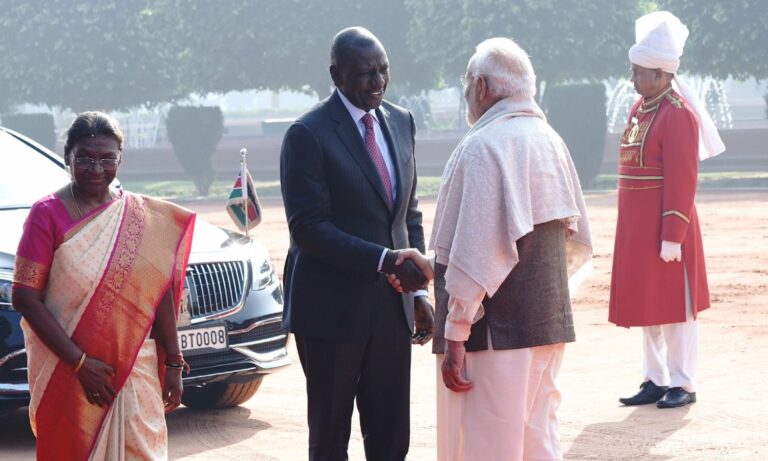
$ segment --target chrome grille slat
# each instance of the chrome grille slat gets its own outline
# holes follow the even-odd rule
[[[195,276],[196,274],[196,293],[197,307],[197,311],[200,315],[202,309],[204,305],[204,296],[203,292],[204,286],[202,274],[200,271],[196,271]]]
[[[244,289],[246,285],[245,284],[249,283],[246,276],[245,272],[245,268],[244,264],[238,264],[236,268],[236,269],[238,276],[238,280],[242,280],[244,283],[238,286],[238,292],[241,293],[237,296],[242,296],[242,290]]]
[[[234,298],[234,291],[232,291],[231,283],[232,279],[231,274],[229,267],[230,267],[228,263],[223,263],[222,266],[223,276],[224,282],[223,284],[225,289],[226,295],[227,303],[231,303]]]
[[[230,282],[229,284],[231,278],[227,269],[227,263],[220,263],[220,271],[222,282],[223,289],[222,290],[222,294],[225,304],[230,304],[233,297],[233,293],[231,293],[230,288]]]
[[[205,284],[205,293],[207,298],[206,303],[206,310],[205,315],[210,314],[213,310],[215,301],[213,298],[213,291],[212,269],[209,264],[204,266]]]
[[[231,304],[233,298],[233,294],[231,290],[230,281],[231,283],[231,276],[229,278],[228,263],[220,263],[220,271],[221,269],[223,284],[222,282],[225,304]]]
[[[237,277],[235,269],[236,264],[232,262],[228,263],[228,272],[230,275],[229,280],[229,284],[232,294],[233,298],[239,298],[240,296],[239,290],[237,288],[238,284],[236,282]]]
[[[200,301],[200,315],[207,315],[207,308],[210,304],[209,294],[207,288],[208,283],[207,272],[207,265],[201,265],[199,275],[200,281],[198,298]]]
[[[241,280],[246,280],[244,264],[239,264],[236,269],[238,275],[238,279]]]
[[[191,316],[192,312],[196,311],[200,303],[197,302],[197,284],[195,279],[196,271],[191,269],[187,269],[186,287],[189,288],[189,304],[188,308]]]
[[[212,264],[212,275],[219,289],[214,291],[212,290],[216,299],[216,305],[226,305],[226,302],[224,298],[224,287],[223,281],[221,277],[221,268],[219,263]]]
[[[204,288],[204,284],[202,272],[203,268],[199,266],[195,272],[195,281],[196,283],[195,296],[197,303],[196,310],[193,312],[191,312],[191,316],[202,316],[205,303],[204,294],[203,292]]]
[[[199,319],[220,314],[239,307],[243,302],[245,282],[243,267],[245,263],[241,260],[231,262],[218,262],[190,264],[187,270],[186,283],[189,290],[189,309],[191,320]]]

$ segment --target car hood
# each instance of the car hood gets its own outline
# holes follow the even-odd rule
[[[13,269],[14,256],[23,230],[23,224],[29,212],[29,208],[23,208],[19,209],[10,209],[0,210],[0,268],[4,268]]]
[[[197,218],[195,226],[190,263],[217,261],[242,260],[249,257],[262,259],[268,254],[263,246],[246,238],[242,235],[216,227]],[[12,269],[14,258],[23,229],[24,222],[29,212],[29,208],[0,210],[0,268]]]
[[[192,245],[192,252],[190,256],[190,263],[194,263],[210,261],[220,261],[244,259],[256,252],[261,253],[261,246],[240,234],[222,229],[199,219],[196,220]],[[262,252],[266,253],[265,248]]]

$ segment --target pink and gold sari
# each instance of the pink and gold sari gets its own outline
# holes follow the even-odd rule
[[[163,371],[157,354],[164,354],[149,336],[159,302],[167,290],[171,288],[178,308],[192,237],[194,214],[173,204],[125,192],[121,198],[77,221],[63,233],[47,266],[44,258],[26,257],[20,250],[26,245],[23,237],[17,257],[14,284],[44,290],[46,306],[73,340],[89,356],[97,358],[114,367],[116,372],[112,381],[119,395],[111,407],[103,408],[89,403],[70,365],[62,362],[42,342],[26,322],[22,321],[28,357],[28,371],[31,395],[30,420],[37,439],[37,458],[43,460],[164,459],[167,455],[167,439],[160,381]],[[27,222],[24,237],[35,225]],[[35,219],[34,208],[29,220]]]

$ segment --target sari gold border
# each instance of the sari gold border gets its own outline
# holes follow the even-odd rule
[[[39,290],[44,290],[47,280],[47,270],[45,265],[31,260],[22,256],[17,255],[14,262],[13,283]]]

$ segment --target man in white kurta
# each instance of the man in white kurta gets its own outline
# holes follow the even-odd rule
[[[562,460],[555,412],[561,399],[555,383],[566,342],[574,341],[568,282],[584,275],[591,258],[591,239],[584,201],[575,168],[566,147],[534,101],[535,77],[529,58],[514,41],[500,37],[482,42],[469,62],[466,75],[467,118],[471,128],[451,156],[443,173],[430,246],[435,253],[436,332],[434,345],[438,367],[438,460]]]

